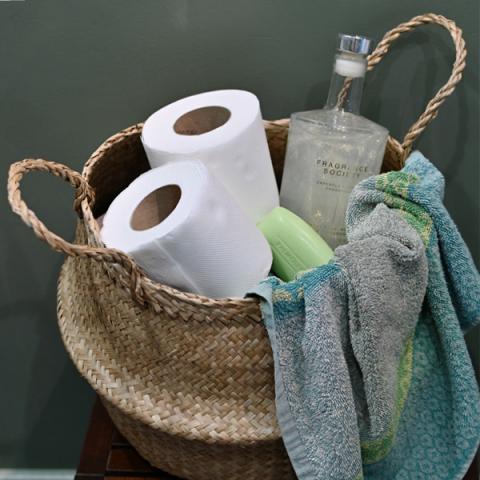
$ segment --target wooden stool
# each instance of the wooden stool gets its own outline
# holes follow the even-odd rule
[[[80,461],[75,480],[146,480],[150,479],[165,480],[180,480],[180,479],[152,467],[142,458],[116,429],[97,396],[92,412],[89,426],[84,443]],[[463,480],[479,480],[478,468],[476,462],[474,462]]]
[[[113,424],[105,409],[97,397],[93,408],[87,433],[85,439],[75,480],[146,480],[150,479],[165,480],[180,480],[180,479],[156,469],[146,462],[121,435]]]

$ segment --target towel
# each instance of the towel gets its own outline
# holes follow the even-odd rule
[[[419,152],[413,152],[402,171],[383,174],[362,181],[352,192],[346,218],[348,244],[337,248],[331,263],[303,273],[289,284],[271,276],[257,287],[254,294],[260,296],[262,313],[272,347],[274,362],[277,416],[286,448],[299,480],[346,480],[461,479],[472,461],[480,440],[480,395],[463,333],[480,322],[480,277],[466,246],[443,204],[444,180],[439,171]]]

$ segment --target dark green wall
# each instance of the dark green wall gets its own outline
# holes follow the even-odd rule
[[[0,111],[1,183],[5,186],[8,164],[25,157],[41,157],[65,163],[78,170],[100,142],[115,132],[146,117],[157,108],[173,100],[197,92],[222,88],[249,89],[260,97],[265,118],[281,118],[293,111],[322,106],[327,92],[336,33],[340,31],[367,34],[377,39],[388,29],[416,14],[433,11],[449,16],[463,28],[469,49],[468,67],[463,82],[417,145],[445,173],[447,180],[446,203],[478,262],[480,258],[479,229],[479,99],[478,56],[479,14],[478,0],[368,0],[302,1],[280,0],[28,0],[0,3]],[[93,395],[87,385],[78,377],[62,347],[55,321],[55,282],[62,258],[35,238],[8,209],[5,190],[0,196],[0,357],[2,388],[0,403],[0,467],[75,467]],[[453,57],[449,35],[439,29],[426,27],[400,41],[371,77],[364,100],[364,114],[389,127],[395,136],[401,135],[448,76]],[[38,174],[24,181],[25,196],[49,227],[71,239],[74,222],[69,189],[60,182]]]

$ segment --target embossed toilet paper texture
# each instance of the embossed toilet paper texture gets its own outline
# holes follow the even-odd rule
[[[242,297],[247,291],[268,275],[272,261],[271,249],[265,239],[254,223],[245,213],[226,190],[200,161],[180,161],[150,170],[139,177],[114,199],[103,219],[102,238],[106,245],[129,253],[153,280],[187,291],[215,298],[232,297]],[[145,197],[161,187],[176,184],[181,190],[180,200],[171,213],[157,225],[144,230],[137,230],[132,227],[132,217],[137,207]]]
[[[185,98],[164,107],[153,114],[146,120],[142,133],[142,141],[149,161],[152,168],[171,162],[188,159],[201,160],[226,188],[250,217],[256,223],[273,209],[279,205],[279,197],[262,120],[259,101],[256,96],[249,92],[238,90],[221,90],[199,94]],[[199,134],[179,134],[174,129],[175,122],[181,117],[189,112],[210,107],[219,106],[228,110],[231,114],[225,123],[212,130]]]

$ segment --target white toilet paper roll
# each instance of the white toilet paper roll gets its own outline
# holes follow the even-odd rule
[[[279,204],[278,190],[276,185],[258,99],[253,93],[239,90],[221,90],[196,95],[185,98],[168,105],[151,115],[145,122],[142,133],[142,141],[149,161],[152,168],[177,160],[196,159],[201,160],[222,183],[252,219],[257,222]]]
[[[137,178],[114,199],[103,219],[102,238],[106,246],[119,249],[129,253],[153,280],[170,285],[182,290],[205,295],[214,298],[241,297],[251,288],[268,275],[272,260],[270,248],[260,231],[221,184],[211,175],[206,167],[199,161],[185,161],[173,163],[148,171]]]

